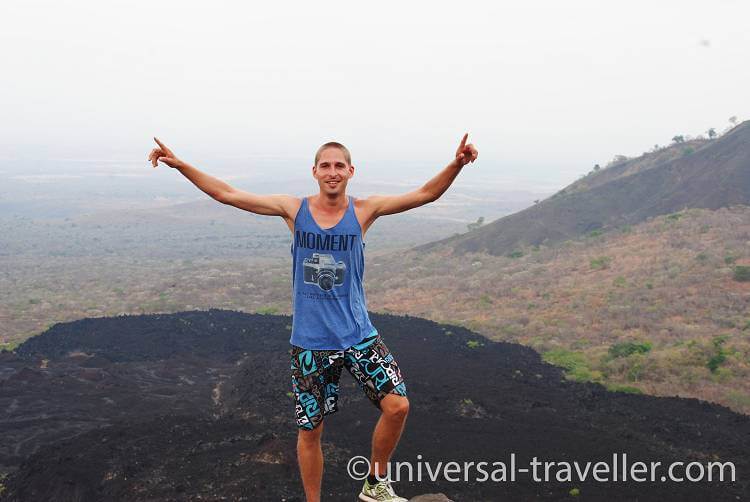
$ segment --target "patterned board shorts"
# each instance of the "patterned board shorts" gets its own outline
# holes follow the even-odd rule
[[[313,429],[322,422],[324,416],[337,412],[339,382],[343,367],[348,370],[373,404],[380,409],[380,400],[389,393],[406,396],[406,385],[397,363],[379,333],[367,337],[359,343],[345,350],[311,350],[292,345],[291,356],[292,387],[295,399],[296,419],[298,428],[309,430]]]

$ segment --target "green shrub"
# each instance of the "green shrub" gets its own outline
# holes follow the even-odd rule
[[[613,345],[609,348],[608,353],[611,359],[613,359],[630,356],[631,354],[638,353],[643,354],[649,352],[652,348],[652,343],[648,342],[639,343],[635,342],[622,342]]]
[[[548,351],[543,354],[543,359],[544,361],[554,365],[559,366],[567,370],[573,370],[577,367],[581,366],[585,366],[585,358],[583,353],[575,352],[564,349],[554,349]]]
[[[543,353],[542,358],[547,363],[562,367],[565,371],[567,377],[573,380],[581,382],[586,381],[599,381],[603,378],[601,372],[591,369],[584,353],[571,351],[564,349],[554,349]]]
[[[609,391],[616,392],[621,392],[635,394],[643,394],[643,391],[637,387],[619,384],[613,383],[611,384],[607,384],[606,387]]]
[[[730,338],[730,335],[726,334],[722,335],[715,336],[712,340],[712,344],[715,346],[713,347],[719,348],[723,346],[726,341]]]
[[[728,335],[721,335],[713,338],[712,342],[714,346],[715,352],[709,359],[705,366],[714,374],[726,360],[727,353],[724,348],[724,343],[728,340]]]
[[[580,489],[578,488],[573,488],[568,492],[570,496],[576,497],[580,496]]]
[[[15,341],[10,341],[2,343],[0,343],[0,353],[4,350],[10,352],[14,351],[22,342],[17,340]]]
[[[600,229],[594,229],[588,233],[588,237],[597,237],[602,235],[603,233],[604,232]]]
[[[667,270],[667,274],[670,279],[673,279],[677,277],[681,271],[681,269],[679,265],[672,265],[674,266],[670,266]]]
[[[479,299],[479,305],[484,307],[489,306],[491,306],[493,303],[492,299],[486,294],[483,294]]]
[[[668,215],[667,218],[669,220],[676,221],[680,219],[683,215],[684,214],[677,212],[679,213],[673,213]]]
[[[696,256],[696,260],[702,263],[704,263],[708,260],[708,256],[707,254],[702,252],[697,255]]]
[[[579,382],[600,382],[602,379],[602,375],[600,371],[594,370],[587,367],[581,367],[570,373],[567,376],[573,380]]]
[[[750,266],[740,265],[734,266],[733,276],[736,281],[743,282],[750,282]]]
[[[720,351],[709,359],[707,366],[712,373],[716,373],[722,363],[726,362],[726,355],[721,351]]]
[[[736,261],[736,257],[730,255],[726,255],[724,259],[725,264],[730,265],[735,263]]]
[[[257,310],[258,315],[259,314],[266,315],[271,315],[276,314],[280,311],[275,307],[262,307]]]
[[[477,348],[484,345],[484,344],[478,341],[474,340],[470,340],[466,342],[466,344],[467,346],[472,349]]]
[[[613,285],[616,287],[622,287],[626,286],[626,279],[622,276],[617,276],[613,281]]]
[[[517,251],[519,250],[509,253],[507,256],[514,259],[522,257],[524,255],[522,251]]]
[[[712,373],[712,380],[718,383],[722,383],[726,382],[735,377],[735,373],[730,368],[724,367],[718,367],[716,371]]]
[[[638,382],[645,368],[643,357],[641,354],[636,354],[632,356],[635,360],[629,369],[627,373],[627,379],[632,382]]]
[[[598,257],[590,260],[590,268],[599,270],[609,268],[609,264],[611,263],[611,258],[607,256],[601,256],[603,257]]]

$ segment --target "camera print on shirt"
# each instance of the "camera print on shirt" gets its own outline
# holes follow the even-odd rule
[[[309,284],[315,284],[321,289],[325,291],[330,291],[335,286],[342,286],[344,282],[346,270],[346,264],[342,261],[337,262],[331,254],[313,253],[311,257],[305,258],[303,262],[304,283]]]

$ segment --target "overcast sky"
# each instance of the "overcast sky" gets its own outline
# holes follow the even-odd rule
[[[750,2],[735,0],[704,1],[390,2],[326,2],[60,1],[3,0],[0,4],[0,110],[0,159],[145,159],[155,134],[187,161],[209,170],[227,160],[264,170],[263,158],[298,159],[306,169],[316,148],[325,141],[338,140],[350,147],[355,166],[435,163],[436,170],[449,162],[464,131],[481,151],[477,168],[519,177],[532,173],[541,181],[574,179],[596,163],[607,163],[615,154],[636,155],[679,134],[698,135],[710,128],[725,129],[729,117],[749,118],[750,90]]]

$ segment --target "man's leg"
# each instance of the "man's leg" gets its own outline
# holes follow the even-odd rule
[[[406,386],[398,364],[380,335],[378,334],[366,338],[361,342],[346,351],[345,366],[355,379],[372,403],[382,411],[373,432],[370,471],[370,476],[382,476],[387,473],[387,465],[396,447],[404,428],[409,409],[409,402],[406,396]]]
[[[407,397],[390,393],[381,399],[380,404],[382,412],[373,432],[372,443],[372,453],[370,474],[382,477],[387,473],[387,465],[396,447],[404,428],[409,409],[409,402]]]
[[[311,430],[306,430],[300,429],[298,434],[297,451],[299,467],[307,502],[320,502],[320,496],[324,462],[321,445],[321,438],[324,424],[322,421],[318,426]]]
[[[315,351],[293,346],[291,353],[292,386],[295,399],[295,410],[298,428],[297,457],[307,502],[319,502],[324,462],[321,444],[321,439],[323,428],[323,416],[337,412],[338,384],[343,366],[343,351]]]

